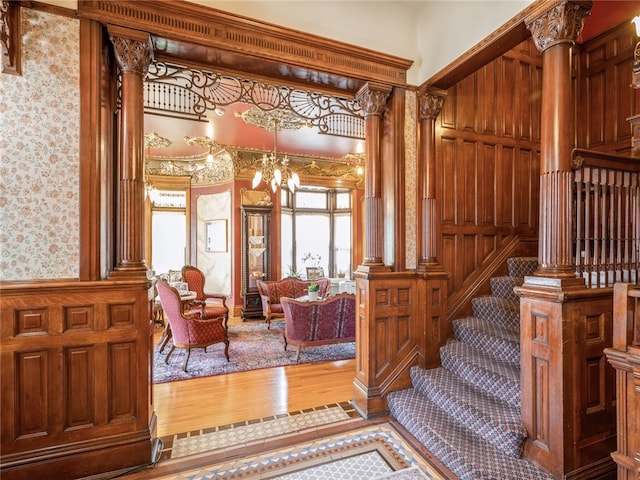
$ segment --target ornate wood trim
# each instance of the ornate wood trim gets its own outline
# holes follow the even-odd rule
[[[371,79],[395,85],[404,85],[406,81],[406,72],[413,62],[408,60],[306,33],[235,15],[186,2],[173,0],[106,1],[91,1],[79,0],[77,13],[82,17],[92,18],[105,24],[119,24],[146,31],[155,36],[175,38],[178,42],[183,41],[196,42],[201,45],[260,59],[265,59],[325,72],[363,79]],[[161,39],[160,43],[156,40],[154,48],[171,54],[172,44]]]
[[[577,39],[582,29],[584,23],[584,19],[588,16],[593,2],[591,0],[579,1],[570,1],[563,0],[555,2],[542,13],[537,9],[530,15],[526,17],[525,22],[528,28],[532,33],[534,42],[539,51],[543,52],[557,44],[562,43],[566,43],[573,44]]]
[[[2,0],[0,3],[0,42],[2,50],[2,62],[0,66],[1,73],[20,75],[22,74],[21,43],[20,39],[21,35],[20,28],[20,6],[19,2],[8,0]]]

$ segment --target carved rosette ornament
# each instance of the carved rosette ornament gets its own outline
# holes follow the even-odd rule
[[[146,42],[111,35],[110,39],[114,47],[115,54],[120,69],[124,72],[130,72],[139,74],[144,78],[148,71],[149,66],[153,60],[153,47],[150,36]]]
[[[427,92],[419,98],[420,106],[420,112],[419,110],[421,120],[430,119],[435,119],[440,113],[444,104],[445,99],[445,95],[435,94]]]
[[[526,27],[532,32],[532,36],[537,48],[541,52],[559,43],[571,43],[575,42],[581,31],[583,26],[584,20],[589,13],[592,3],[591,1],[574,1],[559,1],[551,8],[533,20],[526,20]]]

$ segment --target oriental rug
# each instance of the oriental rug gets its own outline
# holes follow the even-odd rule
[[[208,347],[206,352],[202,349],[192,349],[186,372],[181,369],[186,354],[185,350],[176,348],[169,359],[169,363],[165,365],[165,358],[171,346],[166,346],[162,354],[159,350],[159,345],[155,346],[153,365],[153,383],[162,383],[180,380],[274,367],[299,364],[341,360],[355,358],[355,342],[341,343],[308,347],[302,347],[299,362],[296,362],[296,348],[290,345],[285,352],[283,334],[285,321],[273,321],[269,330],[264,321],[238,324],[229,324],[229,362],[224,355],[224,344],[220,343]]]

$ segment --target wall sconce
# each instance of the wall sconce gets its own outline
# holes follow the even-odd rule
[[[640,41],[636,43],[634,51],[634,60],[632,70],[632,81],[631,86],[636,89],[640,88]],[[631,23],[635,23],[636,35],[640,38],[640,16],[637,16],[632,19]]]

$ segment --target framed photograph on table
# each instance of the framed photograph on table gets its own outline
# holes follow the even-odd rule
[[[227,239],[228,232],[227,231],[227,219],[219,219],[217,220],[206,221],[205,228],[206,251],[211,252],[225,252],[228,250]]]

